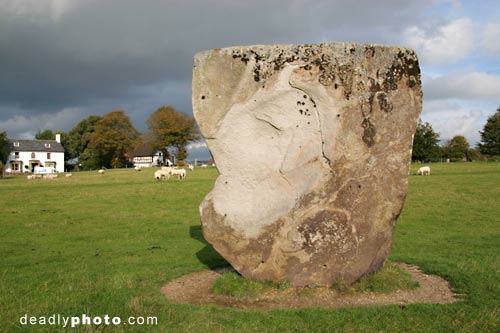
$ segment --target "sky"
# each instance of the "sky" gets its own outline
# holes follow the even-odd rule
[[[424,92],[422,120],[431,124],[444,143],[456,135],[464,135],[473,147],[480,139],[479,132],[500,104],[500,0],[471,1],[449,0],[280,0],[163,0],[0,0],[0,131],[7,131],[8,138],[33,138],[36,132],[46,129],[69,131],[80,121],[93,114],[102,115],[117,109],[123,109],[140,132],[147,132],[146,119],[160,106],[169,105],[192,116],[191,95],[192,68],[194,53],[205,50],[238,45],[319,43],[333,41],[386,44],[413,48],[419,57]],[[188,148],[192,157],[202,158],[209,155],[204,143],[199,141]]]

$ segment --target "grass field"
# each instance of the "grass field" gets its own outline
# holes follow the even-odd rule
[[[198,205],[213,185],[216,169],[196,170],[184,181],[171,180],[158,182],[153,179],[153,170],[138,172],[130,169],[108,170],[104,176],[93,172],[74,173],[73,177],[53,180],[28,180],[23,177],[0,179],[0,332],[291,332],[402,332],[499,332],[500,325],[500,163],[458,163],[454,164],[433,164],[431,177],[411,175],[408,198],[397,226],[391,260],[417,264],[426,272],[440,275],[450,281],[455,291],[462,294],[463,302],[447,305],[422,304],[344,309],[277,310],[266,312],[237,310],[212,306],[179,305],[166,300],[158,290],[170,280],[192,272],[226,265],[225,261],[204,241],[199,223]],[[130,316],[141,317],[157,316],[157,325],[81,326],[71,329],[50,325],[22,325],[19,318],[26,314],[37,317],[58,314],[65,316],[119,316],[123,321]]]

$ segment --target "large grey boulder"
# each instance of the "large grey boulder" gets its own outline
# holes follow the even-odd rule
[[[419,64],[414,52],[405,48],[332,42],[314,45],[258,45],[210,50],[196,54],[194,62],[192,96],[194,115],[220,172],[213,189],[199,206],[205,239],[242,275],[254,279],[292,282],[296,286],[315,285],[330,285],[333,281],[341,279],[349,283],[382,267],[390,252],[395,222],[401,211],[406,196],[413,135],[421,109],[422,97]]]

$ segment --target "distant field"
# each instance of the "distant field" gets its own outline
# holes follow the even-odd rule
[[[160,287],[175,278],[195,271],[226,265],[225,261],[204,241],[199,223],[198,205],[212,187],[217,174],[215,169],[198,169],[189,173],[186,180],[154,181],[152,169],[139,172],[130,169],[108,170],[105,175],[89,172],[73,173],[73,177],[53,180],[28,180],[23,177],[0,179],[0,332],[329,332],[333,331],[356,332],[376,331],[389,332],[413,331],[428,332],[499,332],[500,318],[500,163],[458,163],[454,164],[431,164],[431,177],[413,175],[420,165],[413,165],[407,202],[397,225],[391,260],[417,264],[426,272],[440,275],[450,281],[455,291],[463,295],[463,302],[447,305],[422,304],[344,309],[277,310],[268,312],[247,311],[209,306],[179,305],[166,300],[159,291]],[[81,326],[72,330],[50,325],[20,325],[19,318],[26,314],[37,317],[58,314],[65,316],[118,316],[122,318],[155,316],[159,320],[157,326],[109,326],[91,327]]]

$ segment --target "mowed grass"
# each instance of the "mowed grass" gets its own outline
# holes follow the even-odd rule
[[[429,273],[438,274],[450,281],[456,292],[462,294],[463,302],[447,305],[418,304],[336,309],[275,310],[264,312],[170,303],[159,291],[162,286],[174,278],[204,269],[225,266],[226,262],[204,241],[199,223],[198,205],[212,187],[217,174],[215,169],[199,169],[189,173],[186,180],[154,181],[153,170],[135,171],[131,169],[108,170],[104,176],[93,172],[74,173],[72,177],[53,180],[28,180],[23,177],[0,180],[0,332],[303,332],[368,332],[372,331],[395,332],[405,331],[418,332],[496,332],[500,325],[500,163],[458,163],[454,164],[431,164],[432,175],[428,177],[410,175],[408,198],[397,226],[391,260],[417,264]],[[32,316],[49,316],[56,313],[65,316],[119,316],[124,320],[130,316],[158,316],[158,326],[81,326],[71,329],[47,325],[20,325],[19,318],[25,314]],[[414,173],[418,165],[411,167]]]

